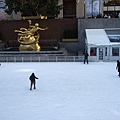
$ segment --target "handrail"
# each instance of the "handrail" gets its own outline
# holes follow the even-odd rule
[[[44,55],[42,56],[0,56],[0,62],[79,62],[83,61],[83,56],[50,56]]]

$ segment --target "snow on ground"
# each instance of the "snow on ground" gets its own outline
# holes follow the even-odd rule
[[[0,77],[1,75],[0,84],[0,120],[120,120],[120,79],[117,72],[115,68],[116,66],[116,62],[93,62],[88,65],[81,62],[71,62],[65,63],[59,62],[55,63],[39,62],[37,63],[2,63],[2,66],[0,66]],[[35,72],[36,76],[40,78],[37,81],[37,89],[30,91],[30,83],[29,79],[28,79],[32,72]]]

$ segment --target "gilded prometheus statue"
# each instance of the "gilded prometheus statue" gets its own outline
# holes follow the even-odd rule
[[[45,30],[48,28],[40,28],[38,23],[35,23],[35,25],[31,25],[31,20],[28,20],[29,24],[29,28],[28,29],[24,28],[20,28],[20,30],[15,30],[15,32],[18,32],[18,40],[20,44],[19,49],[21,51],[40,51],[40,47],[38,43],[39,41],[40,35],[38,31],[39,30]]]

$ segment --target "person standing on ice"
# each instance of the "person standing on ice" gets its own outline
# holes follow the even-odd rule
[[[36,89],[36,85],[35,87],[36,82],[35,79],[38,79],[33,72],[29,78],[31,82],[30,86],[30,90],[32,90],[32,86],[34,85],[34,89]]]
[[[119,64],[119,60],[117,60],[116,70],[117,68],[118,70]]]
[[[119,75],[118,75],[120,78],[120,64],[119,60],[117,60],[117,64],[116,68],[118,71]]]
[[[87,65],[88,63],[88,57],[89,55],[87,51],[84,53],[84,65],[87,60]]]

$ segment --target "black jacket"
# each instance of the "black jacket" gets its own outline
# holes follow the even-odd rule
[[[84,55],[85,59],[88,59],[89,54],[86,52]]]
[[[118,72],[120,72],[120,64],[119,62],[118,68]]]
[[[35,79],[38,79],[35,75],[33,72],[29,78],[31,82],[35,82]]]

